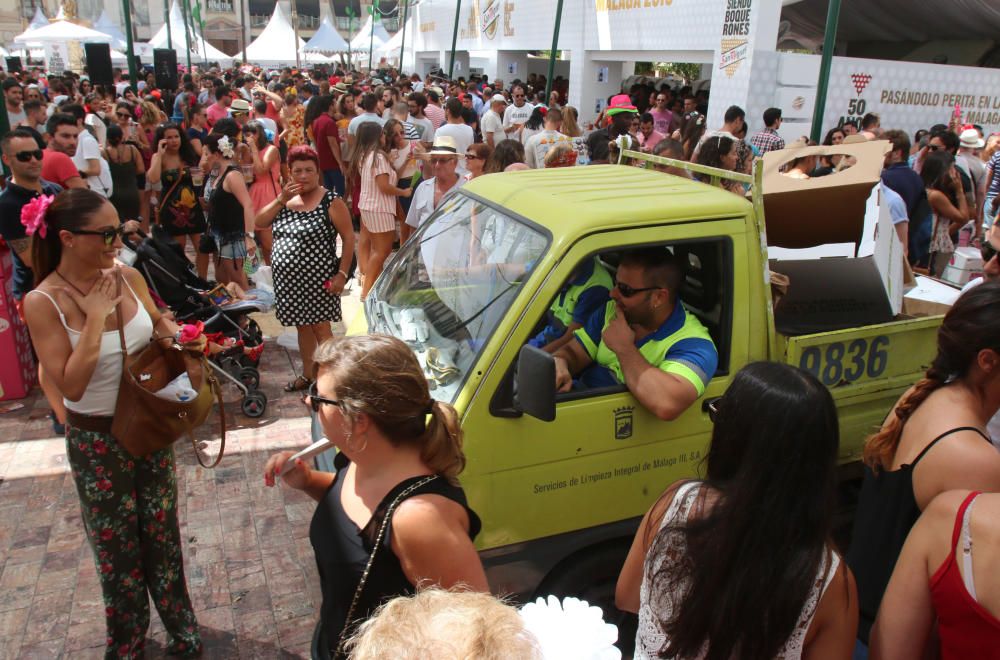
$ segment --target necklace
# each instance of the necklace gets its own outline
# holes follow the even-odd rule
[[[78,287],[69,280],[63,274],[56,270],[55,272],[68,284],[77,292],[83,297],[86,297],[87,294],[85,293]]]

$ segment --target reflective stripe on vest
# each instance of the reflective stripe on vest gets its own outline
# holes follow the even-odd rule
[[[682,307],[684,322],[678,330],[663,339],[650,339],[637,348],[648,364],[668,373],[673,373],[690,381],[697,389],[699,396],[703,393],[705,384],[703,378],[711,379],[714,374],[700,374],[685,363],[681,362],[667,362],[665,357],[672,346],[680,341],[693,338],[702,339],[712,342],[709,332],[694,315],[689,313]],[[624,383],[625,379],[618,357],[603,341],[603,334],[614,317],[616,303],[612,300],[606,304],[601,341],[597,346],[582,328],[575,336],[581,340],[589,355],[594,356],[595,362],[611,371],[619,383]]]
[[[560,294],[555,297],[549,311],[566,329],[573,321],[573,314],[580,296],[587,290],[596,286],[602,287],[610,291],[613,286],[612,278],[602,265],[594,257],[592,272],[590,276],[583,284],[570,286],[565,292]]]

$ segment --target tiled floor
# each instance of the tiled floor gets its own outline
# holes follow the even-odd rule
[[[269,339],[261,364],[262,387],[269,399],[266,416],[254,421],[239,413],[239,391],[224,386],[228,429],[226,455],[218,468],[210,471],[199,466],[190,446],[176,445],[179,504],[186,574],[205,645],[205,658],[309,658],[309,644],[319,605],[319,588],[307,529],[315,505],[307,496],[287,488],[265,488],[261,474],[266,460],[276,450],[305,447],[310,441],[310,420],[297,395],[282,392],[282,386],[294,376],[286,352]],[[64,440],[53,436],[44,399],[38,393],[23,401],[25,408],[0,415],[0,646],[0,658],[103,658],[104,635],[103,605],[91,551],[84,536],[76,491],[66,462]],[[154,612],[147,647],[147,658],[164,657],[165,632]],[[199,432],[205,439],[219,433],[216,415]],[[345,319],[354,311],[356,298],[344,297]],[[271,318],[261,323],[268,335],[281,331]],[[292,353],[298,370],[298,352]]]

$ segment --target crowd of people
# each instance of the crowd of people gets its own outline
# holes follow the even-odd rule
[[[310,531],[324,598],[313,637],[313,657],[381,657],[418,639],[430,649],[508,649],[519,657],[540,657],[536,641],[498,600],[469,593],[490,591],[474,540],[482,524],[462,492],[463,436],[454,407],[432,398],[419,362],[403,341],[376,335],[333,340],[330,323],[341,320],[341,294],[355,276],[364,300],[396,246],[408,240],[452,192],[483,174],[613,163],[623,148],[673,159],[647,165],[668,174],[711,182],[744,197],[748,186],[686,168],[685,162],[746,174],[768,152],[810,144],[806,138],[788,145],[780,135],[781,109],[769,108],[753,133],[744,110],[733,105],[716,128],[707,126],[707,92],[638,85],[610,98],[595,122],[584,127],[567,99],[567,81],[534,75],[523,81],[405,76],[396,71],[265,71],[255,68],[184,73],[177,89],[159,89],[154,75],[101,87],[72,74],[46,78],[39,69],[5,77],[1,83],[11,130],[0,141],[1,157],[11,174],[0,197],[0,234],[14,253],[13,289],[40,361],[40,381],[66,443],[87,531],[100,567],[107,619],[108,657],[141,657],[149,621],[147,588],[168,632],[171,653],[193,657],[203,650],[183,571],[171,450],[137,459],[126,454],[110,433],[121,369],[121,349],[175,336],[179,329],[136,271],[114,262],[125,231],[162,232],[191,253],[199,275],[247,289],[258,265],[272,266],[278,321],[296,329],[304,371],[285,389],[301,392],[338,452],[334,473],[323,473],[282,451],[267,462],[263,482],[302,490],[318,503]],[[1000,533],[992,515],[1000,506],[1000,455],[989,440],[999,438],[1000,304],[1000,237],[993,228],[1000,203],[1000,140],[975,126],[938,125],[911,137],[871,116],[829,130],[824,146],[883,139],[891,143],[882,179],[894,223],[913,265],[939,275],[958,244],[979,243],[985,271],[944,318],[933,364],[865,443],[864,480],[850,549],[839,549],[831,539],[837,500],[838,419],[831,393],[810,374],[781,364],[757,363],[742,368],[723,397],[708,407],[714,426],[703,479],[669,485],[644,517],[617,582],[617,607],[639,614],[636,657],[916,658],[933,642],[945,657],[979,657],[998,644]],[[557,385],[624,383],[658,418],[673,420],[700,397],[719,359],[708,332],[677,300],[682,271],[663,251],[634,250],[625,255],[613,279],[597,262],[582,265],[560,294],[572,300],[531,343],[555,355]],[[785,175],[803,179],[831,175],[852,165],[849,155],[790,156]],[[650,369],[635,345],[636,332],[655,335],[665,357],[683,339],[685,369]],[[441,612],[490,612],[478,628]],[[413,595],[428,584],[452,590]],[[435,627],[442,617],[452,622],[443,637]]]

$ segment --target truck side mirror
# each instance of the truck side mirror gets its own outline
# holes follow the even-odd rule
[[[555,405],[555,363],[552,355],[536,347],[525,345],[520,349],[516,381],[516,391],[514,395],[514,409],[546,422],[554,421],[556,416]]]

